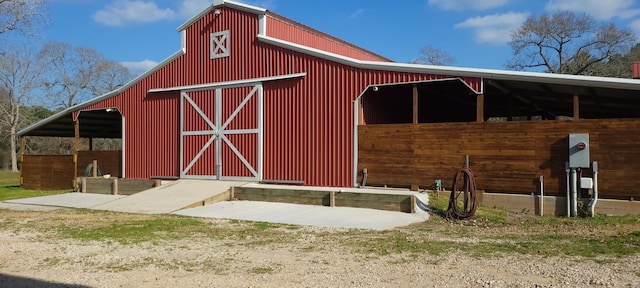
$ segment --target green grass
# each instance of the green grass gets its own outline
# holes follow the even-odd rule
[[[141,243],[155,244],[186,239],[193,241],[204,239],[219,241],[225,246],[266,247],[298,243],[296,251],[302,253],[327,249],[339,249],[349,253],[358,253],[373,259],[386,255],[399,255],[398,261],[409,261],[423,255],[442,255],[452,252],[461,253],[474,257],[491,257],[509,254],[552,256],[574,256],[590,258],[596,261],[610,261],[640,252],[640,216],[611,216],[599,215],[593,218],[538,217],[527,213],[513,213],[500,209],[480,207],[472,219],[461,221],[448,221],[445,217],[448,198],[431,195],[430,202],[433,212],[429,221],[387,231],[375,231],[350,229],[307,229],[300,226],[235,220],[226,221],[168,215],[144,215],[82,209],[40,212],[0,210],[0,230],[45,232],[57,238],[131,245]],[[15,186],[16,176],[0,172],[0,199],[16,195],[23,196],[32,193]],[[269,274],[276,266],[257,267],[250,273]],[[7,193],[16,190],[15,194]]]
[[[69,192],[68,190],[31,190],[23,189],[20,185],[20,172],[13,172],[4,170],[0,170],[0,201],[23,198],[52,195],[64,193]]]
[[[535,216],[511,218],[512,213],[502,209],[479,207],[474,217],[467,220],[450,222],[445,218],[449,198],[432,194],[430,198],[430,205],[434,214],[428,222],[416,224],[409,227],[391,231],[363,233],[365,237],[351,237],[346,243],[362,253],[371,253],[379,255],[400,254],[421,254],[440,255],[452,252],[462,253],[475,257],[482,257],[504,254],[522,254],[548,256],[566,255],[593,258],[602,256],[621,257],[640,253],[640,216],[608,216],[602,215],[592,218],[534,217]],[[440,234],[436,237],[429,237],[433,234]]]
[[[183,217],[175,217],[165,216],[165,217],[143,220],[126,221],[121,223],[116,223],[101,227],[89,228],[61,226],[58,230],[64,235],[73,238],[83,240],[108,241],[118,242],[124,244],[130,244],[168,239],[173,240],[183,239],[192,236],[193,231],[202,231],[206,225],[204,222],[189,218]]]
[[[69,238],[88,241],[115,242],[126,245],[147,242],[154,243],[162,241],[169,241],[202,237],[221,240],[240,240],[243,244],[248,246],[272,243],[276,241],[289,239],[288,235],[278,231],[289,227],[285,225],[261,222],[234,221],[233,229],[210,223],[203,219],[171,215],[148,215],[142,216],[131,214],[91,210],[74,210],[78,213],[83,213],[87,217],[101,218],[105,221],[76,225],[66,224],[62,221],[49,227],[63,238]]]

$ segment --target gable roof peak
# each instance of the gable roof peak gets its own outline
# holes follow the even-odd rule
[[[239,2],[228,0],[214,0],[211,5],[204,9],[199,13],[188,20],[177,28],[177,31],[180,32],[186,29],[201,18],[215,9],[221,7],[228,7],[239,10],[257,14],[264,14],[268,11],[266,9],[251,5]]]

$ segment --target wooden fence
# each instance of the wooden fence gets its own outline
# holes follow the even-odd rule
[[[470,155],[470,167],[474,173],[478,189],[494,192],[528,194],[536,192],[538,176],[544,176],[545,194],[563,196],[566,192],[566,176],[564,163],[568,160],[568,133],[590,133],[590,158],[599,162],[599,189],[601,197],[616,199],[640,199],[640,119],[607,119],[603,120],[499,122],[481,123],[394,124],[358,126],[358,141],[359,145],[358,164],[359,171],[366,167],[368,171],[367,185],[411,186],[432,187],[436,179],[441,179],[444,187],[450,189],[454,173],[462,167],[464,155]],[[589,176],[591,171],[584,171],[583,176]]]
[[[73,155],[24,155],[22,159],[21,170],[21,181],[22,187],[26,189],[43,190],[56,190],[73,189],[75,178],[73,174],[74,170]]]
[[[21,166],[21,186],[26,189],[49,190],[56,190],[73,189],[77,177],[85,176],[85,171],[87,166],[92,163],[94,159],[98,161],[98,166],[104,175],[108,173],[117,178],[121,176],[121,151],[79,151],[78,154],[77,172],[74,176],[75,167],[73,155],[23,155]]]

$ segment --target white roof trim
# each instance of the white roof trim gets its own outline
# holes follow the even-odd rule
[[[208,90],[221,87],[225,87],[242,86],[247,84],[288,79],[305,77],[307,73],[305,71],[304,73],[300,73],[258,78],[246,79],[232,81],[220,82],[201,84],[182,86],[171,87],[165,88],[155,88],[148,91],[150,93],[164,92],[177,91],[187,91],[185,92]]]
[[[391,86],[408,85],[415,84],[432,83],[458,81],[465,85],[469,90],[473,92],[477,95],[483,93],[483,91],[477,91],[460,78],[458,77],[452,77],[450,78],[445,78],[428,80],[401,82],[384,83],[378,84],[370,84],[366,87],[362,91],[353,101],[355,102],[362,98],[367,91],[373,87],[382,87]]]
[[[579,86],[611,88],[634,90],[640,90],[640,80],[632,79],[588,76],[546,73],[485,69],[458,67],[427,65],[403,63],[368,61],[359,60],[294,43],[271,37],[262,35],[257,35],[259,40],[276,46],[321,58],[354,67],[365,69],[417,73],[425,73],[449,76],[470,77],[505,80],[524,81],[530,81],[534,78],[539,82],[554,84],[559,84]]]
[[[70,113],[80,110],[84,108],[115,96],[130,88],[150,75],[176,59],[185,53],[184,49],[181,49],[170,56],[152,68],[139,75],[124,85],[115,90],[109,92],[84,102],[65,109],[51,116],[24,128],[17,133],[19,137],[31,131],[57,120]]]
[[[214,0],[212,4],[199,13],[188,20],[177,28],[177,31],[181,31],[186,29],[205,15],[209,13],[217,7],[224,6],[229,6],[235,9],[252,13],[258,14],[262,14],[266,13],[266,9],[246,4],[238,2],[226,0]]]

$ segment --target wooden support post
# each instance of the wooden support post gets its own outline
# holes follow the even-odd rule
[[[416,124],[419,122],[418,113],[419,115],[418,102],[418,89],[417,85],[413,85],[413,123]]]
[[[469,183],[469,179],[466,173],[464,175],[464,211],[468,211],[468,204],[470,197],[470,188],[468,184]],[[464,169],[469,169],[469,155],[465,155],[464,158]],[[452,191],[453,194],[456,191]]]
[[[358,125],[363,125],[365,124],[363,112],[362,107],[362,98],[361,98],[356,101],[355,100],[355,105],[357,105],[358,117],[357,122],[358,120]]]
[[[118,178],[113,178],[113,195],[119,195],[119,187]]]
[[[410,195],[410,205],[411,205],[410,209],[410,213],[416,213],[416,208],[417,204],[416,195]]]
[[[577,92],[573,94],[573,120],[578,120],[580,119],[580,115],[579,111],[580,109],[579,100],[579,96]]]
[[[479,123],[484,122],[484,94],[478,94],[477,96],[476,103],[477,101],[476,108],[476,114],[477,116],[475,121]]]
[[[20,164],[20,185],[22,186],[24,181],[23,174],[23,168],[22,170],[23,165],[25,149],[25,141],[24,137],[20,137],[20,156],[19,160]]]
[[[73,151],[74,175],[72,180],[74,189],[75,190],[77,191],[78,185],[76,178],[78,174],[78,158],[79,144],[80,146],[79,139],[80,135],[79,124],[79,119],[75,119],[77,120],[74,123],[74,146]]]
[[[335,207],[335,191],[330,191],[330,207]]]
[[[96,177],[98,176],[97,174],[98,162],[95,158],[92,163],[92,177]]]
[[[85,177],[81,177],[81,191],[82,193],[86,193],[87,191],[87,178]]]

